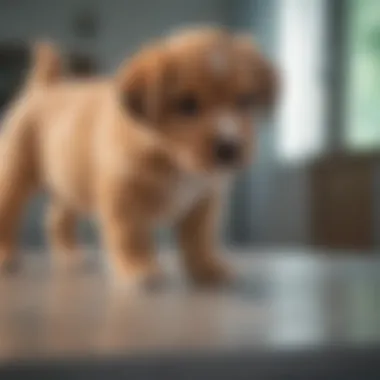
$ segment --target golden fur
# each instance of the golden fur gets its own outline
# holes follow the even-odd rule
[[[52,250],[58,257],[75,260],[77,253],[75,232],[77,217],[83,214],[92,214],[99,222],[103,242],[118,275],[129,280],[152,280],[159,272],[155,256],[152,230],[164,220],[174,224],[184,256],[183,262],[192,278],[201,283],[214,283],[226,279],[227,270],[217,257],[218,246],[216,230],[223,178],[248,162],[253,148],[254,136],[253,113],[271,104],[275,91],[275,77],[272,67],[249,38],[214,29],[183,32],[148,46],[127,62],[115,76],[82,81],[67,80],[63,74],[59,57],[50,45],[41,45],[37,48],[36,62],[27,84],[5,118],[1,137],[0,162],[0,266],[6,267],[13,258],[20,214],[26,201],[33,193],[42,188],[49,192],[51,200],[47,218],[47,224]],[[230,131],[241,144],[241,156],[228,168],[220,166],[213,155],[213,145],[225,131]],[[181,207],[182,196],[186,191],[188,198]]]

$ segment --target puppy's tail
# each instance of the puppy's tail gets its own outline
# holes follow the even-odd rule
[[[47,42],[40,42],[34,45],[32,53],[32,65],[27,82],[27,87],[46,86],[58,82],[61,78],[63,74],[63,65],[60,54],[52,44]]]

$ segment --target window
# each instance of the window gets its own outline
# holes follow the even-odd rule
[[[282,103],[279,114],[277,137],[277,144],[280,161],[302,161],[321,152],[325,145],[325,83],[323,78],[325,51],[325,0],[282,0],[279,9],[280,14],[279,41],[279,58],[282,69],[283,92]]]
[[[344,144],[350,151],[368,151],[380,148],[380,0],[348,0],[348,43],[347,48],[348,60],[348,69],[346,99],[346,107],[344,129]]]

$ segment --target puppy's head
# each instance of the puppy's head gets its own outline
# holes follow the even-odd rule
[[[276,76],[272,67],[249,37],[233,35],[221,30],[208,29],[183,32],[144,49],[122,70],[118,79],[120,101],[126,115],[135,119],[140,127],[153,131],[160,136],[175,156],[183,169],[194,172],[212,173],[216,171],[231,170],[242,166],[249,161],[255,137],[255,116],[261,111],[271,106],[275,98],[276,86]]]

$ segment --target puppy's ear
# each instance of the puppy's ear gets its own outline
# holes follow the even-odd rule
[[[169,67],[167,57],[158,50],[148,50],[143,52],[128,64],[121,69],[117,78],[119,91],[120,101],[125,111],[131,116],[145,123],[154,124],[159,122],[163,115],[167,101],[167,80]]]
[[[250,34],[242,34],[237,37],[240,47],[249,57],[250,64],[253,70],[254,86],[258,105],[265,110],[271,110],[276,103],[279,93],[280,83],[278,71],[274,64],[262,53],[260,47]]]
[[[259,61],[257,66],[258,88],[258,100],[263,109],[268,110],[272,110],[277,102],[278,97],[280,89],[280,87],[278,71],[272,63],[265,57],[261,57]]]

